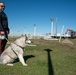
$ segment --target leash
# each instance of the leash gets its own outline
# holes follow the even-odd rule
[[[11,43],[5,36],[4,40],[5,38],[10,45]]]
[[[23,49],[24,52],[24,47],[22,47],[18,45],[15,43],[14,44],[16,45],[22,49]],[[12,43],[5,37],[5,38],[9,43],[10,44]]]
[[[12,43],[5,37],[5,38],[9,43],[10,44]],[[15,44],[21,48],[24,49],[24,48],[20,46],[15,43],[13,44]],[[26,45],[29,46],[37,46],[35,45]]]
[[[11,49],[15,54],[18,58],[18,56],[17,53],[11,48]],[[5,38],[9,43],[10,44],[12,43],[5,37]],[[12,59],[13,59],[9,54],[8,56]]]

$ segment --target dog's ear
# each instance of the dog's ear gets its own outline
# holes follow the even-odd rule
[[[28,38],[26,34],[25,35],[25,39],[28,40]]]
[[[22,33],[21,37],[27,37],[26,33],[24,36]]]
[[[25,38],[27,36],[25,33]]]
[[[22,33],[21,37],[24,36]]]

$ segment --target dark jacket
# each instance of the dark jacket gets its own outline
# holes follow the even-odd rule
[[[5,31],[6,33],[6,30],[9,34],[8,22],[8,20],[6,14],[2,11],[0,9],[0,31]]]

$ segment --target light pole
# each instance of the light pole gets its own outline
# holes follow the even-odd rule
[[[36,36],[36,24],[34,24],[34,36]]]
[[[49,19],[51,20],[51,35],[54,35],[54,18]]]
[[[12,27],[10,27],[10,33],[12,36]]]
[[[25,33],[27,36],[26,28],[25,26]]]
[[[58,20],[56,16],[56,18],[56,38],[57,36],[57,28]]]

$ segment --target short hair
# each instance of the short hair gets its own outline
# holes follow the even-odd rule
[[[3,3],[4,5],[3,11],[5,9],[5,5],[4,2],[0,1],[0,3]]]
[[[3,3],[4,5],[4,2],[0,1],[0,3]]]

